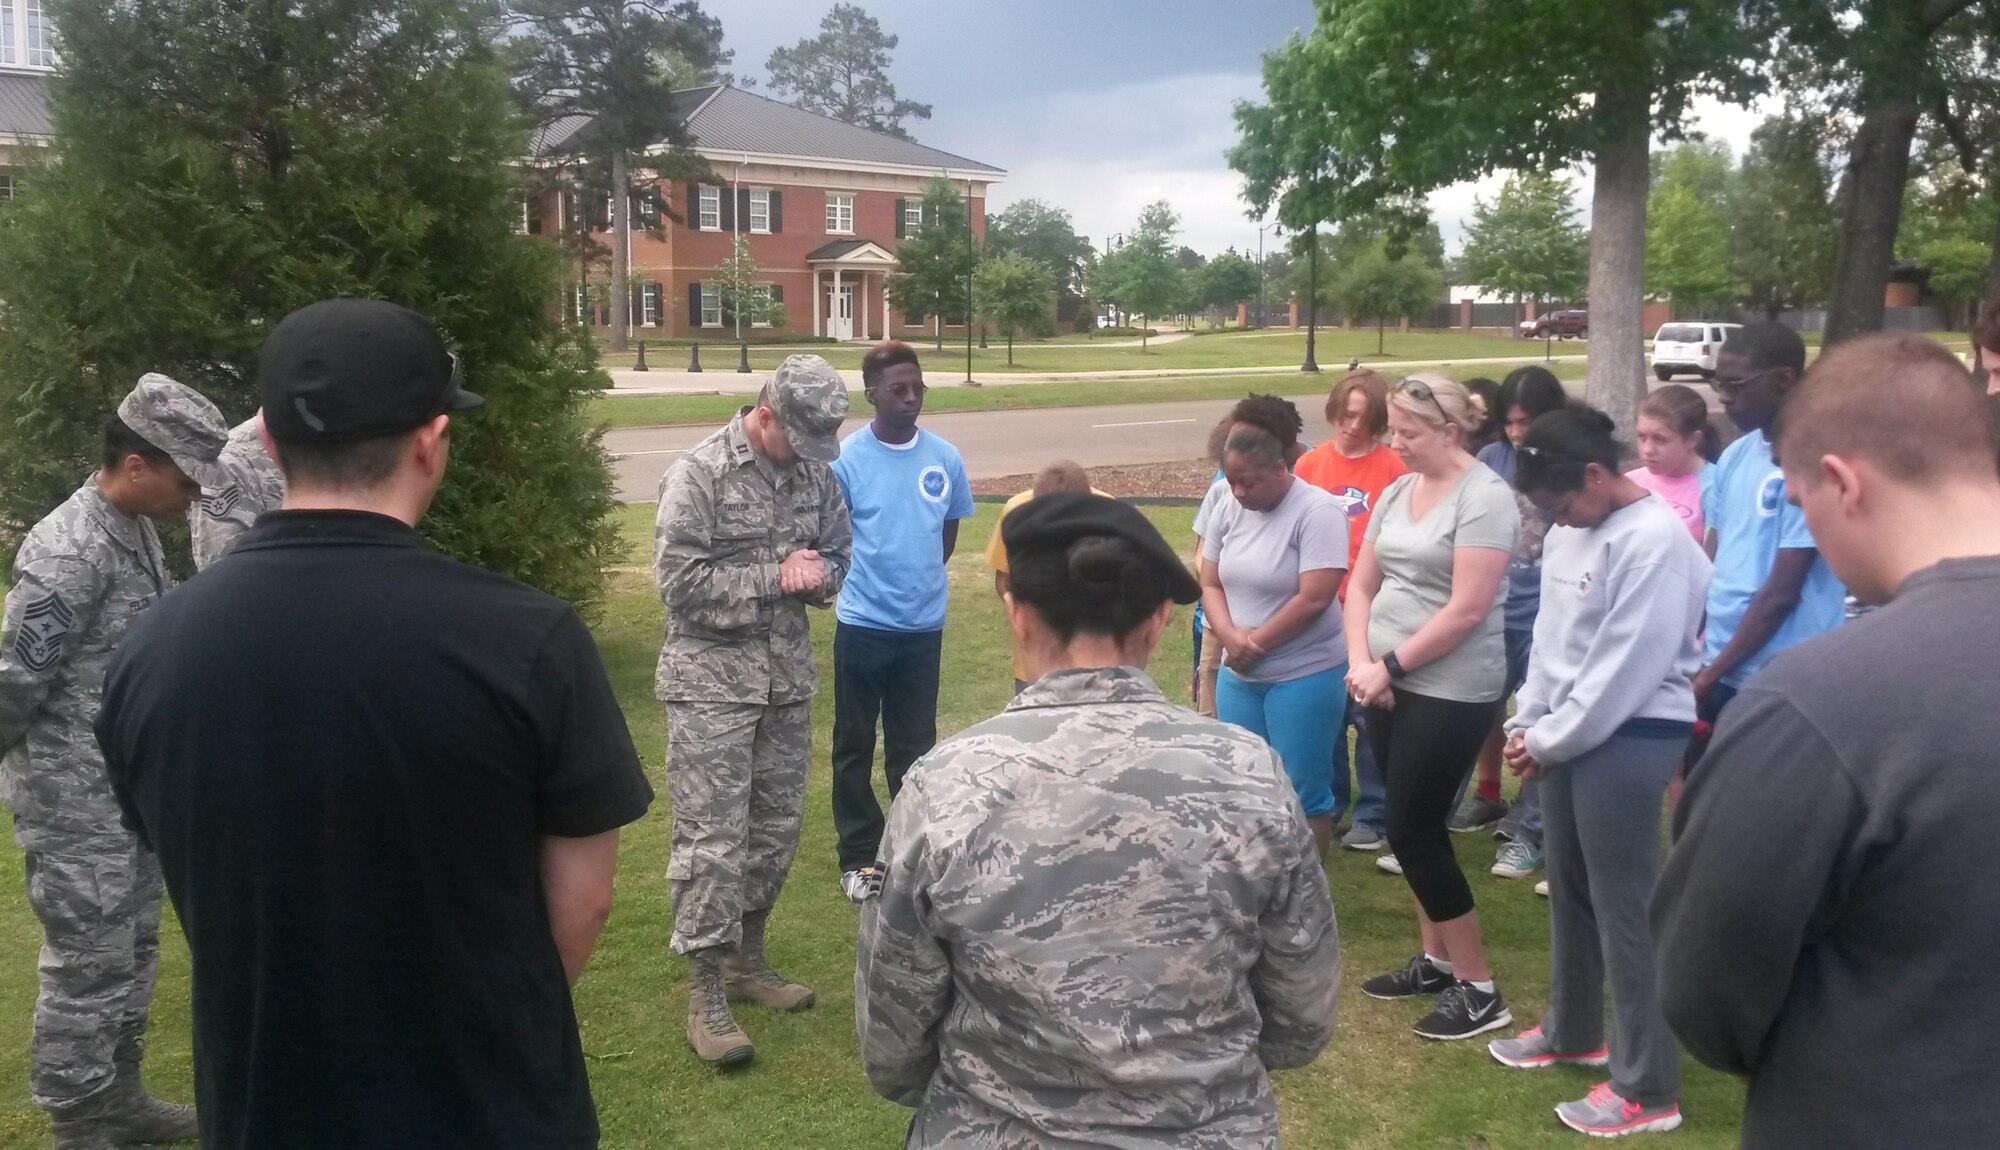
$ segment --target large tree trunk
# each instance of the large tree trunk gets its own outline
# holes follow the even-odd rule
[[[1596,150],[1593,192],[1587,300],[1590,338],[1585,389],[1586,400],[1613,418],[1619,437],[1629,442],[1634,431],[1638,407],[1646,391],[1645,334],[1642,329],[1646,204],[1650,180],[1648,161],[1650,130],[1644,110],[1645,93],[1638,93],[1640,114],[1622,117],[1630,126]]]
[[[1993,252],[1989,268],[1988,279],[1982,297],[1988,307],[2000,300],[2000,212],[1996,212],[1996,228],[1993,240]],[[1988,159],[1988,183],[2000,176],[2000,153]]]
[[[610,160],[612,275],[610,309],[610,351],[621,352],[626,351],[629,316],[629,202],[626,159],[622,151],[614,150]]]
[[[1910,149],[1920,112],[1914,101],[1887,100],[1868,110],[1855,136],[1843,182],[1843,216],[1823,343],[1825,347],[1883,328],[1884,296],[1892,265],[1910,163]]]

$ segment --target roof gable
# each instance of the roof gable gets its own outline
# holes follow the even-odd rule
[[[858,126],[730,86],[711,86],[687,91],[686,96],[700,96],[690,122],[699,149],[706,152],[737,152],[897,166],[928,170],[951,169],[1005,175],[1002,169],[871,129]]]

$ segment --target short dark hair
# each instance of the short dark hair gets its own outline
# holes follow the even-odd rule
[[[1510,372],[1501,383],[1498,394],[1498,416],[1503,424],[1513,408],[1520,407],[1533,420],[1562,408],[1570,401],[1567,392],[1552,372],[1538,365],[1525,365]]]
[[[328,443],[272,438],[280,469],[284,474],[288,485],[346,491],[367,490],[381,486],[393,475],[402,462],[408,444],[420,428],[348,442]]]
[[[106,416],[103,429],[102,466],[108,469],[116,469],[128,455],[137,455],[153,464],[172,464],[171,456],[134,431],[114,413]]]
[[[1730,333],[1722,347],[1723,351],[1742,358],[1759,371],[1789,368],[1796,374],[1803,374],[1806,363],[1806,348],[1800,335],[1788,326],[1774,321],[1758,321],[1741,327]]]
[[[1514,486],[1523,493],[1565,493],[1579,490],[1584,486],[1587,465],[1594,463],[1609,471],[1617,472],[1622,455],[1610,416],[1580,401],[1571,401],[1563,407],[1535,418],[1518,452]]]
[[[884,372],[889,367],[904,363],[921,366],[918,355],[912,345],[896,340],[884,340],[872,346],[862,359],[861,367],[864,389],[871,389],[880,384]]]
[[[2000,299],[1995,299],[1983,309],[1972,329],[1971,334],[1976,348],[2000,350]]]
[[[1071,460],[1059,460],[1046,465],[1037,475],[1031,489],[1034,496],[1038,497],[1061,492],[1084,494],[1090,493],[1090,481],[1087,473],[1081,465]]]
[[[1990,478],[1995,471],[1996,433],[1984,398],[1957,357],[1934,340],[1914,333],[1881,333],[1849,342],[1824,352],[1790,395],[1772,436],[1780,459],[1816,460],[1828,455],[1866,459],[1899,480],[1918,483],[1979,472]]]
[[[1474,377],[1462,381],[1468,393],[1478,398],[1485,411],[1485,417],[1481,424],[1471,433],[1481,438],[1490,439],[1498,436],[1504,423],[1506,409],[1500,402],[1500,384],[1489,377]]]
[[[1332,388],[1325,410],[1328,423],[1337,423],[1345,414],[1350,395],[1357,391],[1367,396],[1363,417],[1365,427],[1373,438],[1379,439],[1386,433],[1388,424],[1388,383],[1377,373],[1368,369],[1355,369],[1344,375]]]
[[[1123,538],[1111,536],[1086,536],[1061,547],[1039,548],[1010,558],[1009,592],[1015,600],[1031,607],[1065,644],[1079,632],[1123,638],[1148,619],[1172,594],[1168,574],[1136,545]]]
[[[1266,431],[1277,440],[1284,451],[1288,452],[1297,444],[1304,427],[1303,419],[1295,405],[1290,401],[1279,396],[1252,393],[1237,403],[1232,409],[1229,417],[1231,424],[1248,424]]]

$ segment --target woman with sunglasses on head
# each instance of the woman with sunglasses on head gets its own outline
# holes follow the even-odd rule
[[[1414,1028],[1421,1037],[1465,1039],[1512,1022],[1488,968],[1472,893],[1452,851],[1447,826],[1456,793],[1499,708],[1506,683],[1503,631],[1504,577],[1520,530],[1514,495],[1503,480],[1464,450],[1464,436],[1475,420],[1465,388],[1449,378],[1425,373],[1399,382],[1390,394],[1389,424],[1395,449],[1412,472],[1387,487],[1370,524],[1348,585],[1344,619],[1350,662],[1347,685],[1364,708],[1367,732],[1387,787],[1388,838],[1418,904],[1423,949],[1406,967],[1365,982],[1364,993],[1383,1000],[1436,994],[1435,1009]]]
[[[1690,679],[1700,662],[1699,634],[1712,570],[1675,509],[1619,471],[1621,453],[1609,417],[1580,403],[1537,419],[1519,449],[1516,489],[1552,520],[1541,556],[1543,594],[1530,668],[1511,721],[1505,754],[1510,768],[1525,779],[1540,778],[1551,898],[1551,997],[1540,1025],[1488,1046],[1495,1060],[1515,1068],[1611,1065],[1611,1077],[1584,1098],[1557,1106],[1558,1119],[1579,1132],[1601,1136],[1671,1130],[1679,1125],[1680,1050],[1658,1004],[1647,904],[1659,866],[1661,802],[1694,727],[1695,701]],[[1604,1044],[1604,990],[1608,973],[1615,1012],[1612,1043]]]

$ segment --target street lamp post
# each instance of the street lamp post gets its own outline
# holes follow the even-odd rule
[[[970,387],[981,386],[973,377],[973,275],[977,256],[974,233],[971,222],[971,183],[967,180],[964,206],[968,257],[965,291],[966,370],[964,385]]]
[[[1317,298],[1317,222],[1310,229],[1309,238],[1308,327],[1305,356],[1301,369],[1304,373],[1316,373],[1320,371],[1315,358]]]

